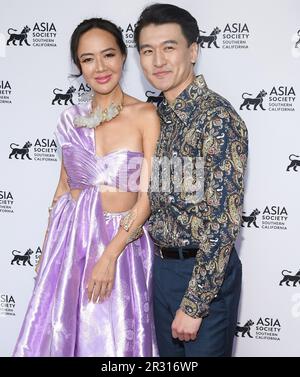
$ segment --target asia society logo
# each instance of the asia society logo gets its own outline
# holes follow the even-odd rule
[[[280,280],[279,284],[281,287],[284,282],[286,286],[290,286],[289,282],[290,283],[292,283],[292,287],[296,287],[297,283],[300,287],[300,269],[296,274],[292,274],[292,271],[286,270],[282,270],[281,275],[282,273],[283,278]]]
[[[38,247],[35,252],[30,248],[25,251],[26,252],[22,252],[18,250],[12,250],[11,255],[12,253],[11,265],[27,266],[31,266],[32,267],[36,266],[41,255],[41,249],[42,248]]]
[[[14,205],[14,198],[11,191],[2,190],[4,191],[0,191],[0,213],[14,213],[13,207]]]
[[[3,293],[5,294],[0,294],[0,316],[13,316],[17,315],[15,313],[16,303],[14,298],[12,295]]]
[[[242,93],[242,97],[243,101],[240,106],[240,110],[249,110],[288,111],[295,111],[295,104],[296,94],[293,86],[273,86],[273,88],[268,92],[263,89],[259,91],[256,96],[247,92]]]
[[[128,49],[129,48],[135,48],[134,36],[134,32],[136,25],[135,23],[128,23],[124,28],[120,27],[120,29],[122,32],[124,41]]]
[[[208,49],[209,48],[211,48],[211,45],[216,46],[214,47],[219,48],[221,47],[217,45],[217,37],[218,35],[221,31],[222,30],[217,27],[215,27],[211,32],[210,34],[206,36],[200,34],[202,33],[206,33],[206,31],[199,30],[198,42],[203,49],[207,44]]]
[[[243,227],[246,225],[244,225],[246,222],[247,226],[247,227],[251,227],[251,225],[255,226],[256,228],[260,228],[259,227],[256,222],[257,218],[257,217],[260,213],[261,212],[257,209],[254,209],[248,216],[246,215],[242,215],[242,222],[241,226]],[[244,211],[243,213],[245,213]]]
[[[244,99],[243,103],[240,106],[240,110],[243,110],[244,106],[246,106],[246,109],[249,110],[254,109],[252,110],[257,110],[258,105],[262,110],[266,110],[263,106],[263,102],[264,98],[267,94],[267,92],[263,90],[261,90],[256,97],[252,98],[251,99],[252,94],[244,93],[242,94],[242,98]],[[252,108],[249,107],[252,106]]]
[[[59,105],[65,104],[63,105],[74,105],[73,98],[73,94],[76,90],[76,88],[72,86],[70,87],[69,87],[67,91],[64,93],[62,89],[55,88],[53,91],[53,92],[55,96],[53,100],[52,101],[52,105],[55,105],[56,101]],[[58,93],[58,91],[61,92],[63,93]],[[63,104],[62,102],[63,100]]]
[[[242,222],[241,226],[249,228],[253,227],[257,228],[261,228],[265,230],[287,230],[288,213],[285,207],[277,206],[266,206],[262,212],[256,208],[251,211],[249,215],[242,215]]]
[[[22,46],[45,47],[56,47],[56,41],[57,31],[54,22],[36,22],[33,27],[26,25],[17,29],[15,27],[7,29],[8,37],[6,44],[8,46]]]
[[[59,105],[70,106],[75,104],[74,101],[78,103],[83,103],[88,101],[92,99],[91,92],[92,94],[91,88],[88,84],[82,83],[81,83],[77,91],[74,85],[67,87],[67,89],[55,88],[53,90],[54,97],[52,99],[52,105]]]
[[[12,103],[11,99],[12,89],[10,82],[7,80],[0,80],[0,104],[10,104]]]
[[[34,144],[29,141],[24,143],[23,147],[20,147],[20,145],[15,143],[10,143],[10,148],[11,150],[9,154],[9,159],[25,160],[44,161],[58,161],[56,154],[57,152],[57,145],[54,139],[42,138],[44,139],[36,139]]]
[[[290,154],[289,157],[290,162],[286,169],[286,171],[290,171],[291,167],[292,169],[292,171],[298,172],[297,167],[300,166],[300,156],[294,154]]]
[[[31,266],[34,266],[32,265],[30,260],[32,253],[33,255],[33,250],[29,249],[23,254],[20,254],[20,251],[16,250],[13,250],[12,252],[13,258],[11,262],[12,266],[15,262],[19,265],[20,265],[20,261],[24,267],[27,263],[28,264]],[[17,253],[19,254],[14,254]]]
[[[249,29],[246,23],[227,23],[225,27],[221,28],[216,26],[208,32],[201,29],[198,38],[198,42],[202,48],[212,48],[210,47],[220,48],[221,46],[225,49],[233,49],[248,48],[248,42],[250,34]]]
[[[245,325],[241,325],[239,321],[236,327],[235,334],[238,337],[240,335],[243,337],[245,337],[245,335],[248,335],[248,337],[253,338],[253,337],[251,334],[251,328],[254,324],[254,323],[250,318],[248,321],[243,324]]]
[[[7,41],[7,45],[11,45],[9,44],[11,43],[16,46],[18,45],[22,47],[24,42],[27,46],[31,46],[30,45],[28,41],[28,33],[30,32],[31,28],[30,29],[27,25],[25,26],[24,26],[20,33],[17,33],[17,29],[9,28],[8,30],[9,38]]]
[[[27,159],[32,160],[32,159],[29,155],[29,150],[32,146],[32,143],[28,141],[22,146],[24,147],[20,147],[20,145],[15,143],[10,144],[11,152],[9,155],[9,159],[10,159],[14,156],[17,160],[20,156],[24,161],[24,157],[27,157]]]
[[[280,341],[279,333],[281,330],[281,325],[278,319],[267,317],[260,317],[256,322],[251,319],[247,320],[244,324],[239,322],[236,327],[235,334],[236,337],[262,339],[260,340]]]

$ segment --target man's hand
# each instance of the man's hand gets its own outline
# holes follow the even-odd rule
[[[202,322],[202,318],[198,318],[196,319],[191,317],[186,314],[180,309],[178,309],[176,313],[175,319],[174,319],[171,327],[172,331],[172,337],[176,339],[177,338],[182,341],[186,341],[195,340],[197,336],[198,331]]]

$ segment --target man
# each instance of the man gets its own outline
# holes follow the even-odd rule
[[[174,168],[171,172],[170,190],[155,190],[151,187],[150,196],[152,213],[149,223],[149,231],[157,247],[154,265],[154,309],[157,338],[160,356],[231,356],[241,285],[241,263],[233,246],[240,228],[244,188],[243,183],[247,157],[247,130],[245,124],[226,99],[208,89],[202,75],[195,77],[194,66],[197,59],[199,29],[196,21],[187,10],[168,4],[155,4],[146,8],[140,16],[135,31],[135,40],[140,56],[141,66],[148,81],[165,95],[157,110],[161,120],[161,132],[156,151],[156,158],[202,158],[204,162],[203,196],[196,200],[187,200],[186,190],[175,190],[175,177],[178,185],[178,171]]]

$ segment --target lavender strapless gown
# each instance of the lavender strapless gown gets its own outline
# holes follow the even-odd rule
[[[118,230],[122,213],[103,213],[99,185],[103,184],[116,187],[125,191],[137,191],[143,154],[126,150],[115,151],[103,157],[96,156],[94,129],[74,128],[73,121],[75,115],[86,115],[90,105],[75,105],[63,113],[57,127],[56,136],[62,148],[63,159],[67,174],[70,188],[82,190],[76,202],[69,192],[60,197],[51,213],[48,237],[44,247],[43,256],[33,293],[14,352],[14,356],[96,356],[100,357],[127,356],[157,356],[157,351],[152,310],[152,275],[153,245],[145,226],[143,236],[126,247],[118,259],[113,290],[110,297],[100,304],[88,303],[86,288],[94,265]]]

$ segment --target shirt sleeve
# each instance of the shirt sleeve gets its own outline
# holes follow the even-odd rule
[[[196,256],[196,260],[191,279],[180,306],[185,313],[194,318],[205,317],[209,312],[209,305],[218,293],[223,281],[230,254],[239,231],[241,223],[242,210],[244,191],[244,180],[248,151],[248,138],[246,126],[237,113],[233,110],[223,108],[215,110],[206,121],[203,136],[204,180],[204,194],[203,198],[197,207],[197,211],[192,221],[192,227],[200,240],[199,249]]]

